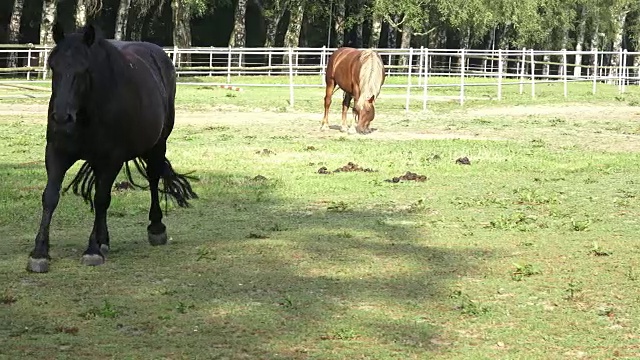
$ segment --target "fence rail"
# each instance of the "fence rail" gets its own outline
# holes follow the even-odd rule
[[[571,82],[592,82],[592,93],[596,94],[598,82],[618,87],[619,93],[625,93],[627,85],[640,84],[640,52],[591,50],[587,51],[521,49],[517,50],[431,49],[422,47],[403,49],[376,49],[383,59],[388,77],[407,77],[406,84],[385,84],[385,87],[407,88],[406,110],[408,110],[411,91],[417,87],[423,89],[423,108],[426,108],[427,88],[438,87],[460,88],[459,100],[462,105],[465,100],[465,87],[476,86],[496,87],[497,100],[502,100],[502,87],[508,85],[519,85],[521,94],[525,85],[531,86],[531,96],[535,97],[535,84],[563,82],[564,96],[567,97],[567,84]],[[335,48],[257,48],[199,47],[185,48],[168,47],[164,49],[173,61],[181,84],[214,85],[289,87],[291,106],[293,102],[294,87],[324,87],[324,75],[328,59]],[[0,45],[0,78],[11,79],[12,83],[28,81],[46,80],[49,74],[46,64],[50,48],[31,44],[23,45]],[[280,76],[284,81],[273,84],[247,83],[233,84],[233,78],[239,76],[258,76]],[[429,84],[429,77],[460,77],[459,82],[448,84]],[[304,75],[318,75],[318,84],[296,84],[295,77]],[[192,82],[187,78],[194,77],[224,77],[224,81]],[[486,78],[494,81],[465,83],[468,78]]]

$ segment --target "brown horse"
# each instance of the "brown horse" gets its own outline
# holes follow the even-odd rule
[[[342,131],[352,132],[351,124],[347,128],[346,119],[346,114],[352,98],[354,99],[353,115],[358,119],[355,131],[361,134],[367,134],[371,132],[369,126],[375,115],[374,103],[378,96],[385,79],[385,71],[383,62],[378,53],[370,49],[362,50],[349,47],[340,47],[330,56],[326,71],[326,94],[324,100],[324,115],[321,125],[321,130],[326,130],[328,126],[328,114],[333,94],[338,86],[345,92],[342,104]]]

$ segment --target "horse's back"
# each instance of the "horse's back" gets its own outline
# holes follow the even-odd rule
[[[175,93],[176,81],[176,77],[175,68],[171,60],[164,50],[159,46],[153,43],[138,41],[131,41],[109,40],[109,42],[117,48],[128,58],[132,60],[136,59],[144,62],[155,75],[159,75],[159,78],[162,82],[169,96],[173,97]]]
[[[349,93],[353,93],[353,83],[357,81],[356,79],[359,72],[360,66],[359,58],[361,50],[349,47],[341,47],[332,53],[328,62],[326,76],[328,80],[333,79],[341,89]]]
[[[144,101],[149,104],[156,104],[159,106],[153,105],[155,111],[162,111],[163,124],[162,137],[167,138],[173,129],[175,113],[176,73],[173,63],[167,54],[160,46],[148,42],[109,40],[131,63],[136,70],[139,89],[139,93],[144,94]]]

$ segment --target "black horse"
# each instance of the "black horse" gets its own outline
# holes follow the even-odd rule
[[[174,126],[175,113],[176,73],[171,60],[161,48],[151,43],[105,40],[96,26],[88,25],[75,33],[65,35],[60,25],[56,23],[53,28],[53,38],[56,44],[49,55],[48,64],[52,72],[52,94],[49,102],[45,154],[47,184],[42,196],[42,216],[34,248],[30,255],[27,270],[35,272],[47,272],[49,267],[49,229],[52,216],[58,203],[63,180],[68,169],[78,160],[85,160],[77,175],[65,190],[72,186],[75,195],[81,195],[95,213],[94,226],[89,238],[88,247],[81,258],[84,265],[101,265],[109,248],[109,236],[106,219],[111,199],[111,190],[117,175],[126,163],[125,172],[130,182],[137,187],[144,188],[133,181],[128,163],[131,159],[140,173],[148,180],[151,199],[149,214],[148,238],[151,245],[165,244],[167,240],[166,227],[162,222],[162,213],[159,202],[159,179],[163,179],[165,199],[170,196],[182,207],[189,206],[188,199],[197,198],[188,181],[194,177],[177,174],[165,156],[167,140]]]

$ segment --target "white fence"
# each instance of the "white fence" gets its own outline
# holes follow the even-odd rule
[[[522,95],[525,86],[530,86],[531,97],[535,97],[536,84],[561,82],[564,86],[564,96],[568,97],[567,83],[572,82],[591,82],[593,95],[597,90],[597,84],[602,83],[617,86],[620,93],[624,93],[629,84],[640,84],[640,53],[604,51],[552,51],[527,49],[513,50],[430,49],[424,48],[394,49],[377,49],[384,62],[389,77],[406,77],[406,82],[387,82],[384,87],[406,88],[406,109],[408,110],[412,91],[421,90],[424,109],[426,107],[429,88],[440,87],[459,88],[459,101],[462,105],[465,100],[465,88],[471,86],[494,87],[497,100],[502,100],[503,86],[517,85]],[[187,85],[225,85],[249,87],[288,87],[290,91],[290,105],[294,104],[294,87],[323,87],[325,69],[329,57],[335,49],[324,48],[238,48],[194,47],[189,49],[165,48],[175,65],[180,78],[179,83]],[[0,45],[0,66],[5,66],[10,55],[16,59],[18,66],[0,68],[0,78],[8,78],[1,83],[32,81],[47,80],[46,58],[50,49],[36,46]],[[282,82],[267,84],[248,81],[243,79],[242,83],[234,83],[234,78],[260,75],[282,77]],[[460,78],[447,84],[428,83],[430,78],[442,76]],[[306,75],[317,75],[317,84],[300,84],[295,78]],[[194,76],[212,77],[212,82],[189,81]],[[468,78],[485,78],[486,82],[465,83]]]

